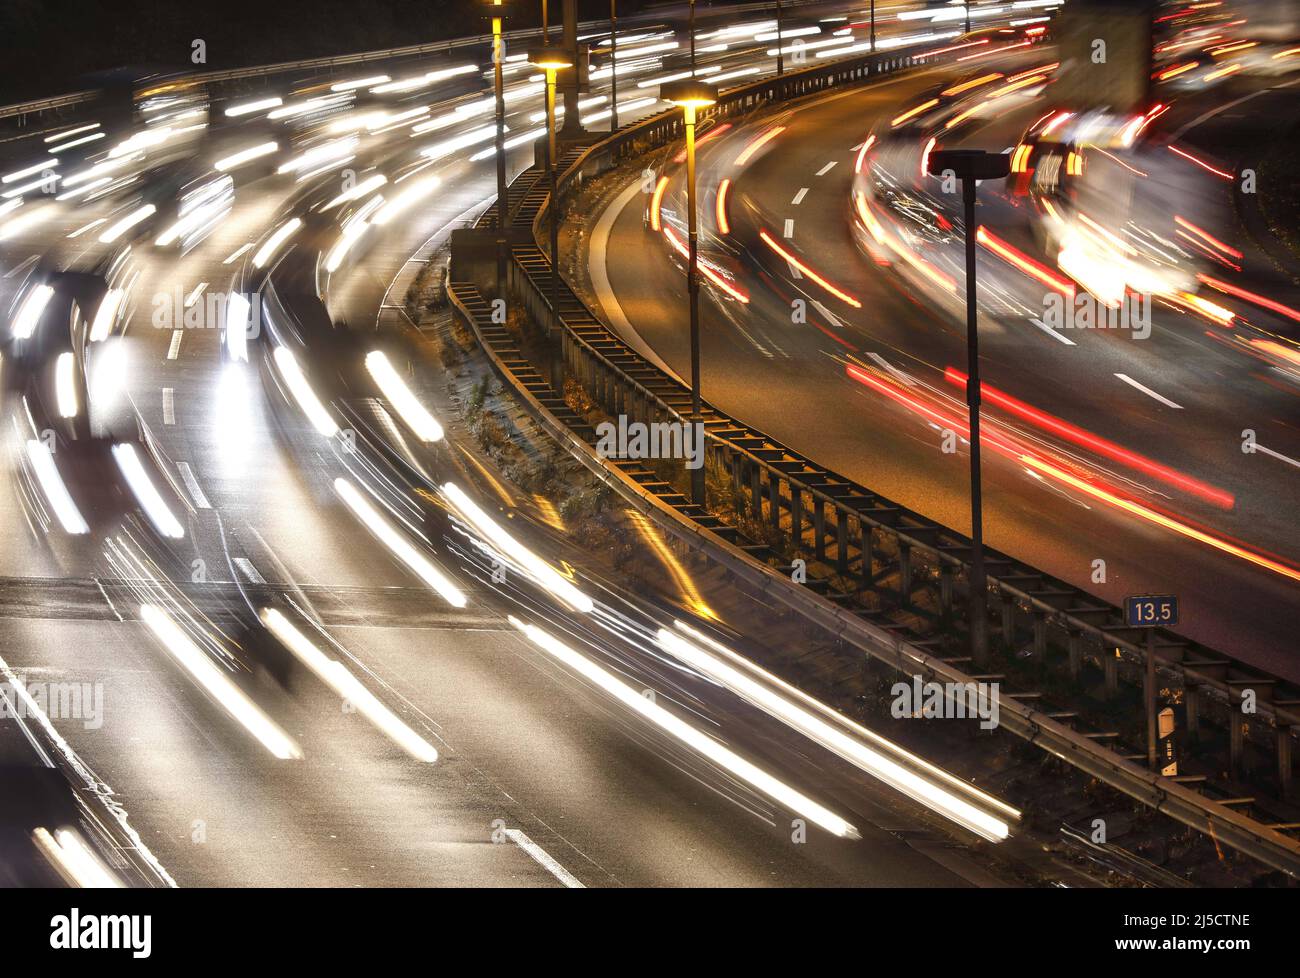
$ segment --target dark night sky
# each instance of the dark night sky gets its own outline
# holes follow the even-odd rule
[[[178,69],[188,67],[192,40],[199,37],[207,42],[207,69],[217,69],[401,45],[482,32],[478,0],[225,0],[219,3],[152,0],[0,0],[0,102],[76,89],[89,73],[125,65],[143,65]],[[606,0],[582,0],[580,17],[607,16]],[[532,23],[539,18],[540,2],[516,2],[520,22],[527,12]],[[646,5],[620,0],[620,14]]]

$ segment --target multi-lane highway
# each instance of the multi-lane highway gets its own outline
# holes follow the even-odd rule
[[[1237,219],[1232,204],[1239,147],[1258,144],[1264,130],[1300,112],[1290,77],[1252,65],[1231,87],[1205,83],[1165,90],[1139,140],[1116,157],[1097,134],[1078,190],[1079,210],[1106,223],[1098,234],[1161,245],[1184,276],[1226,281],[1233,294],[1191,281],[1200,298],[1152,302],[1150,331],[1053,328],[1042,320],[1055,289],[1086,294],[1045,249],[1041,195],[983,187],[978,221],[1011,250],[982,247],[979,258],[982,368],[991,451],[986,452],[985,529],[991,545],[1113,602],[1135,593],[1178,591],[1186,634],[1290,678],[1300,674],[1289,614],[1300,599],[1300,543],[1294,518],[1298,500],[1294,289]],[[943,66],[816,99],[702,135],[699,158],[704,261],[715,270],[704,282],[702,389],[711,404],[894,501],[956,529],[969,528],[968,461],[960,437],[945,450],[945,430],[963,433],[965,342],[959,194],[920,174],[925,146],[1013,150],[1032,125],[1052,124],[1054,49],[985,54],[955,51]],[[608,317],[634,343],[684,377],[689,369],[683,263],[668,235],[683,236],[684,168],[668,155],[655,161],[661,234],[651,227],[654,199],[642,181],[612,190],[589,240],[590,285]],[[855,194],[866,189],[870,221],[882,235],[873,241]],[[1243,451],[1249,438],[1267,450]]]
[[[679,615],[668,596],[620,594],[524,510],[506,515],[462,453],[473,445],[451,416],[438,371],[411,354],[416,338],[396,310],[414,267],[490,201],[494,186],[483,62],[467,57],[247,90],[160,92],[130,124],[85,117],[45,124],[6,144],[6,201],[0,214],[0,301],[6,310],[7,465],[0,521],[0,654],[9,683],[75,685],[103,698],[98,720],[32,701],[24,722],[46,732],[40,751],[9,719],[0,720],[6,763],[77,771],[90,809],[111,820],[153,880],[101,845],[100,858],[122,881],[220,885],[963,885],[995,882],[974,841],[1005,835],[1007,811],[962,784],[935,786],[920,759],[844,747],[733,676],[706,649],[670,648],[657,633]],[[620,120],[654,109],[658,82],[682,66],[682,35],[647,22],[620,38]],[[773,70],[768,21],[701,30],[700,66],[721,83]],[[530,68],[513,52],[507,66],[512,171],[527,166],[542,103]],[[790,20],[844,50],[863,34],[832,9]],[[911,846],[899,823],[954,832],[962,848]],[[262,299],[253,337],[229,325],[234,295]],[[595,71],[586,123],[601,126],[607,77]],[[398,367],[395,387],[361,362],[377,349]],[[440,416],[447,436],[429,435],[427,411]],[[919,32],[900,21],[881,34],[899,38]]]

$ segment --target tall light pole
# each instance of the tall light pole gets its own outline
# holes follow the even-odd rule
[[[694,76],[696,68],[695,29],[695,0],[689,0],[689,9],[688,28],[690,48],[690,64],[692,76]]]
[[[874,54],[876,50],[876,7],[875,0],[871,0],[870,5],[870,12],[869,16],[870,26],[870,51]]]
[[[972,549],[970,580],[970,621],[972,658],[979,665],[988,661],[987,626],[987,588],[983,548],[982,500],[979,424],[980,382],[978,339],[978,310],[976,284],[976,190],[979,180],[1003,179],[1010,173],[1010,158],[1008,154],[989,153],[981,150],[935,150],[929,155],[928,170],[931,176],[960,178],[962,182],[965,228],[966,299],[967,311],[967,401],[969,413]]]
[[[551,280],[551,304],[553,317],[558,318],[558,306],[560,267],[558,244],[559,206],[557,187],[557,166],[558,160],[556,115],[555,110],[557,73],[562,70],[573,66],[567,52],[562,47],[545,45],[529,51],[529,62],[544,71],[546,84],[546,103],[548,138],[547,163],[549,174],[550,191],[549,216],[552,271]]]
[[[782,28],[782,5],[781,0],[776,0],[777,70],[778,77],[783,75]]]
[[[541,0],[541,14],[543,41],[544,44],[549,44],[548,4],[547,0]]]
[[[700,366],[699,280],[698,265],[698,229],[696,193],[695,133],[698,110],[717,102],[717,87],[692,78],[660,85],[660,98],[683,109],[686,137],[688,234],[688,285],[690,328],[690,368],[692,399],[692,439],[701,431],[702,409]],[[706,499],[704,466],[690,469],[692,501],[704,507]]]
[[[963,7],[964,5],[965,19],[965,33],[969,34],[971,30],[970,0],[964,0]]]
[[[616,39],[617,19],[616,0],[610,0],[610,41],[611,45],[610,64],[611,99],[611,133],[619,129],[618,118],[617,87],[617,43]]]
[[[503,74],[504,53],[503,22],[508,8],[502,0],[489,0],[488,4],[492,30],[495,98],[496,102],[495,111],[495,150],[497,193],[496,221],[497,281],[497,298],[504,298],[506,270],[506,229],[508,218],[508,191],[505,152],[505,108]]]

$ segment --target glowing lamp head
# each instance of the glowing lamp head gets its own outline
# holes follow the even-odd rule
[[[549,72],[562,70],[573,66],[573,62],[565,48],[551,45],[545,45],[529,49],[528,60],[533,66]]]
[[[718,87],[696,79],[684,79],[660,85],[660,98],[682,108],[698,109],[710,106],[716,103],[718,98]]]

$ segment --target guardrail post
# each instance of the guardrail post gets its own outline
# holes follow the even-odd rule
[[[1184,689],[1184,706],[1186,734],[1190,740],[1194,741],[1199,738],[1199,712],[1200,684],[1193,682],[1185,682]]]
[[[1117,648],[1104,649],[1101,657],[1104,677],[1103,698],[1110,699],[1118,693],[1118,671],[1119,653]]]
[[[1016,600],[1000,591],[999,595],[1002,618],[1002,625],[1001,629],[1003,641],[1008,651],[1013,651],[1016,643],[1016,624],[1015,620]]]
[[[1286,799],[1291,796],[1293,788],[1292,727],[1288,724],[1279,722],[1276,727],[1276,749],[1277,771],[1280,797]]]
[[[813,521],[814,539],[814,553],[817,560],[824,562],[825,558],[825,500],[817,496],[814,501]]]
[[[768,477],[770,512],[770,522],[773,529],[779,532],[781,521],[781,504],[780,481],[777,474],[769,472]]]
[[[946,562],[941,562],[939,567],[940,587],[940,598],[943,621],[947,624],[952,619],[953,601],[953,567]]]
[[[1081,629],[1071,628],[1068,632],[1068,653],[1069,675],[1072,680],[1079,680],[1082,666],[1082,647],[1083,641]]]
[[[1033,647],[1035,656],[1039,658],[1040,664],[1046,664],[1047,642],[1047,616],[1045,612],[1035,609],[1033,621]]]
[[[752,506],[752,515],[756,526],[762,522],[763,512],[763,503],[761,485],[761,474],[760,467],[754,462],[750,462],[750,486]]]
[[[849,540],[848,527],[848,515],[844,509],[836,509],[836,518],[837,549],[836,560],[837,572],[842,575],[848,575],[848,544]]]
[[[912,550],[911,546],[900,541],[898,549],[899,573],[899,592],[900,602],[903,607],[909,607],[911,603],[912,579]]]
[[[791,481],[790,488],[791,536],[792,549],[797,553],[803,548],[803,492]]]
[[[874,527],[859,517],[858,521],[861,559],[860,568],[863,590],[871,590],[874,585]]]
[[[1244,748],[1244,731],[1245,721],[1239,710],[1239,704],[1233,703],[1230,695],[1228,707],[1229,755],[1229,774],[1234,778],[1238,777],[1242,767]]]

